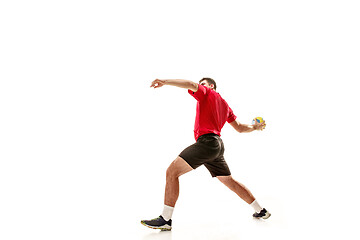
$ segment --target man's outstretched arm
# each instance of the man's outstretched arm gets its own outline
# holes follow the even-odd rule
[[[253,125],[244,124],[240,123],[236,118],[236,120],[230,123],[229,124],[237,131],[241,133],[245,133],[254,131],[255,130],[263,130],[265,127],[265,121],[261,123],[256,123]]]
[[[198,84],[188,80],[178,79],[165,79],[163,80],[157,79],[153,81],[150,87],[158,88],[163,86],[165,85],[169,85],[187,89],[189,89],[194,92],[196,92],[198,89]]]

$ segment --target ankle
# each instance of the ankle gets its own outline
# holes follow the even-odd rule
[[[174,211],[174,207],[168,206],[169,205],[164,205],[164,207],[163,212],[161,216],[163,217],[165,221],[169,221],[172,217],[173,211]]]
[[[255,200],[249,205],[254,208],[254,210],[258,213],[260,213],[263,208],[262,208],[256,200]]]

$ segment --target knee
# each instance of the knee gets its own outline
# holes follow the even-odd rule
[[[166,172],[166,178],[171,180],[172,179],[176,179],[180,177],[182,175],[192,170],[192,167],[185,162],[182,158],[178,157],[171,163]]]
[[[178,175],[176,171],[172,165],[170,165],[167,170],[166,173],[166,178],[167,180],[174,179],[178,178]]]

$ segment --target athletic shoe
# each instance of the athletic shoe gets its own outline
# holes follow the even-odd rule
[[[257,219],[261,218],[266,219],[270,217],[272,215],[264,208],[259,212],[261,213],[257,213],[257,212],[253,214],[254,219],[255,218],[259,218]]]
[[[169,231],[172,229],[171,224],[172,224],[172,220],[166,221],[161,215],[157,218],[155,218],[151,220],[143,220],[142,219],[141,224],[144,224],[143,225],[153,229],[159,229],[163,231]]]

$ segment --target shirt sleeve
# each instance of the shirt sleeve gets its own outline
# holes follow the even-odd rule
[[[229,107],[229,110],[227,122],[230,123],[236,120],[237,116],[233,113],[232,109]]]
[[[201,101],[206,95],[208,91],[208,89],[202,85],[198,84],[198,90],[195,92],[194,92],[189,89],[188,92],[190,95],[194,97],[197,101]]]

